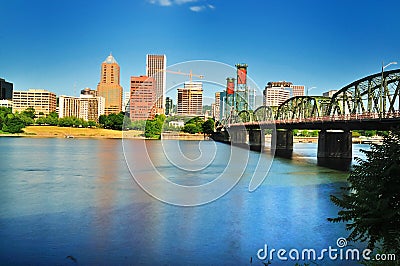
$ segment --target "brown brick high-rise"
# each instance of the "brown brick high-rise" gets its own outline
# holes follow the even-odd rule
[[[101,76],[100,81],[97,87],[98,95],[105,98],[105,114],[107,115],[113,113],[118,113],[122,111],[122,101],[123,89],[120,85],[120,68],[117,62],[111,53],[102,64],[101,67]]]

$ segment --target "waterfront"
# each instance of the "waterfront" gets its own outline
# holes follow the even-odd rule
[[[197,207],[179,207],[163,203],[149,196],[133,180],[126,165],[121,140],[105,139],[70,139],[0,138],[1,155],[0,220],[0,258],[3,264],[68,265],[74,263],[65,256],[74,256],[81,265],[178,265],[197,264],[230,265],[248,265],[252,256],[254,265],[262,265],[256,258],[257,250],[267,244],[274,248],[310,248],[321,249],[336,245],[336,239],[347,235],[343,224],[328,223],[325,218],[336,216],[337,210],[329,200],[329,194],[340,194],[340,187],[345,185],[347,173],[316,166],[316,144],[300,143],[295,145],[295,151],[293,160],[275,158],[268,177],[256,191],[250,193],[247,188],[260,153],[250,151],[248,167],[238,184],[228,194],[213,202]],[[159,158],[160,171],[178,183],[192,184],[203,183],[212,179],[225,168],[224,159],[219,157],[199,174],[177,170],[164,159],[160,141],[146,141],[150,157]],[[189,151],[197,149],[198,141],[179,141],[181,149]],[[140,140],[127,140],[124,145],[133,155]],[[231,146],[215,143],[219,154],[228,154]],[[213,141],[203,141],[202,146],[205,152],[215,147]],[[358,149],[369,145],[354,145],[354,155],[359,154]],[[279,265],[280,261],[274,261],[272,265]],[[348,261],[341,265],[352,265]],[[138,153],[138,159],[144,155]],[[295,265],[293,261],[286,265]],[[176,140],[169,140],[173,145]],[[323,265],[330,263],[324,260]]]

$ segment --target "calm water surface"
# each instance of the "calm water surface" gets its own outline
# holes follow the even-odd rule
[[[160,202],[144,192],[132,178],[125,161],[121,140],[71,139],[45,139],[0,137],[0,183],[0,265],[76,265],[65,257],[70,255],[76,258],[79,265],[250,265],[249,257],[253,257],[253,265],[263,265],[256,257],[256,252],[266,244],[275,249],[308,248],[323,249],[330,245],[335,247],[337,238],[348,235],[343,224],[330,224],[325,218],[337,216],[337,208],[329,201],[329,194],[339,195],[341,186],[345,185],[346,173],[316,166],[316,144],[296,144],[294,160],[275,158],[268,177],[254,193],[247,190],[259,153],[250,152],[248,167],[238,184],[228,194],[213,202],[197,207],[179,207]],[[211,180],[224,169],[230,146],[209,141],[201,143],[204,150],[218,148],[217,157],[209,167],[198,172],[189,172],[177,169],[163,157],[163,150],[159,141],[147,141],[150,157],[158,158],[160,172],[174,182],[190,185],[201,184]],[[198,141],[180,141],[179,146],[184,150],[198,152]],[[139,140],[128,140],[124,146],[133,155]],[[368,148],[368,145],[354,145],[354,155],[359,154],[358,148]],[[275,260],[272,265],[294,265],[295,261],[285,263]],[[348,262],[334,262],[335,265],[353,265]],[[324,261],[318,265],[326,265],[332,262]]]

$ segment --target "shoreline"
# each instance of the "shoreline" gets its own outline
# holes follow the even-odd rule
[[[59,138],[98,139],[146,139],[143,135],[144,131],[135,130],[123,131],[99,128],[76,128],[52,126],[28,126],[24,129],[24,133],[6,134],[0,134],[0,137],[17,137],[40,138]],[[192,134],[180,132],[169,132],[167,133],[162,133],[161,138],[167,140],[209,140],[208,135],[198,134]],[[303,137],[293,136],[293,143],[318,143],[318,137]],[[352,143],[358,143],[362,142],[360,138],[354,137]],[[265,143],[270,142],[270,137],[266,135]]]
[[[129,131],[123,131],[107,129],[99,128],[73,128],[69,127],[47,126],[28,126],[23,129],[24,133],[6,134],[0,134],[0,137],[17,137],[40,138],[77,138],[82,139],[86,138],[101,139],[120,139],[124,138],[135,139],[145,139],[140,134],[144,132],[135,130]]]
[[[24,133],[6,134],[0,134],[0,137],[12,137],[43,138],[47,138],[88,139],[147,139],[143,135],[144,131],[135,130],[131,130],[127,131],[117,130],[98,128],[73,128],[69,127],[47,126],[28,126],[23,129]],[[161,139],[172,140],[205,140],[209,138],[201,134],[191,134],[179,132],[175,133],[162,133]]]

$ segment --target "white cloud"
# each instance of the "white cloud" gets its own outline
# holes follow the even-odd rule
[[[146,1],[152,4],[163,6],[183,5],[192,3],[196,3],[200,1],[201,0],[148,0]],[[208,9],[214,10],[215,8],[215,6],[211,4],[206,4],[202,5],[198,5],[190,6],[189,9],[194,12],[200,12],[205,10]]]
[[[200,12],[204,10],[205,8],[205,6],[191,6],[189,9],[194,12]]]
[[[169,0],[149,0],[149,3],[154,4],[156,4],[162,6],[171,6],[172,4],[173,3]]]
[[[174,4],[175,3],[179,5],[189,3],[193,3],[199,1],[197,0],[174,0]]]

